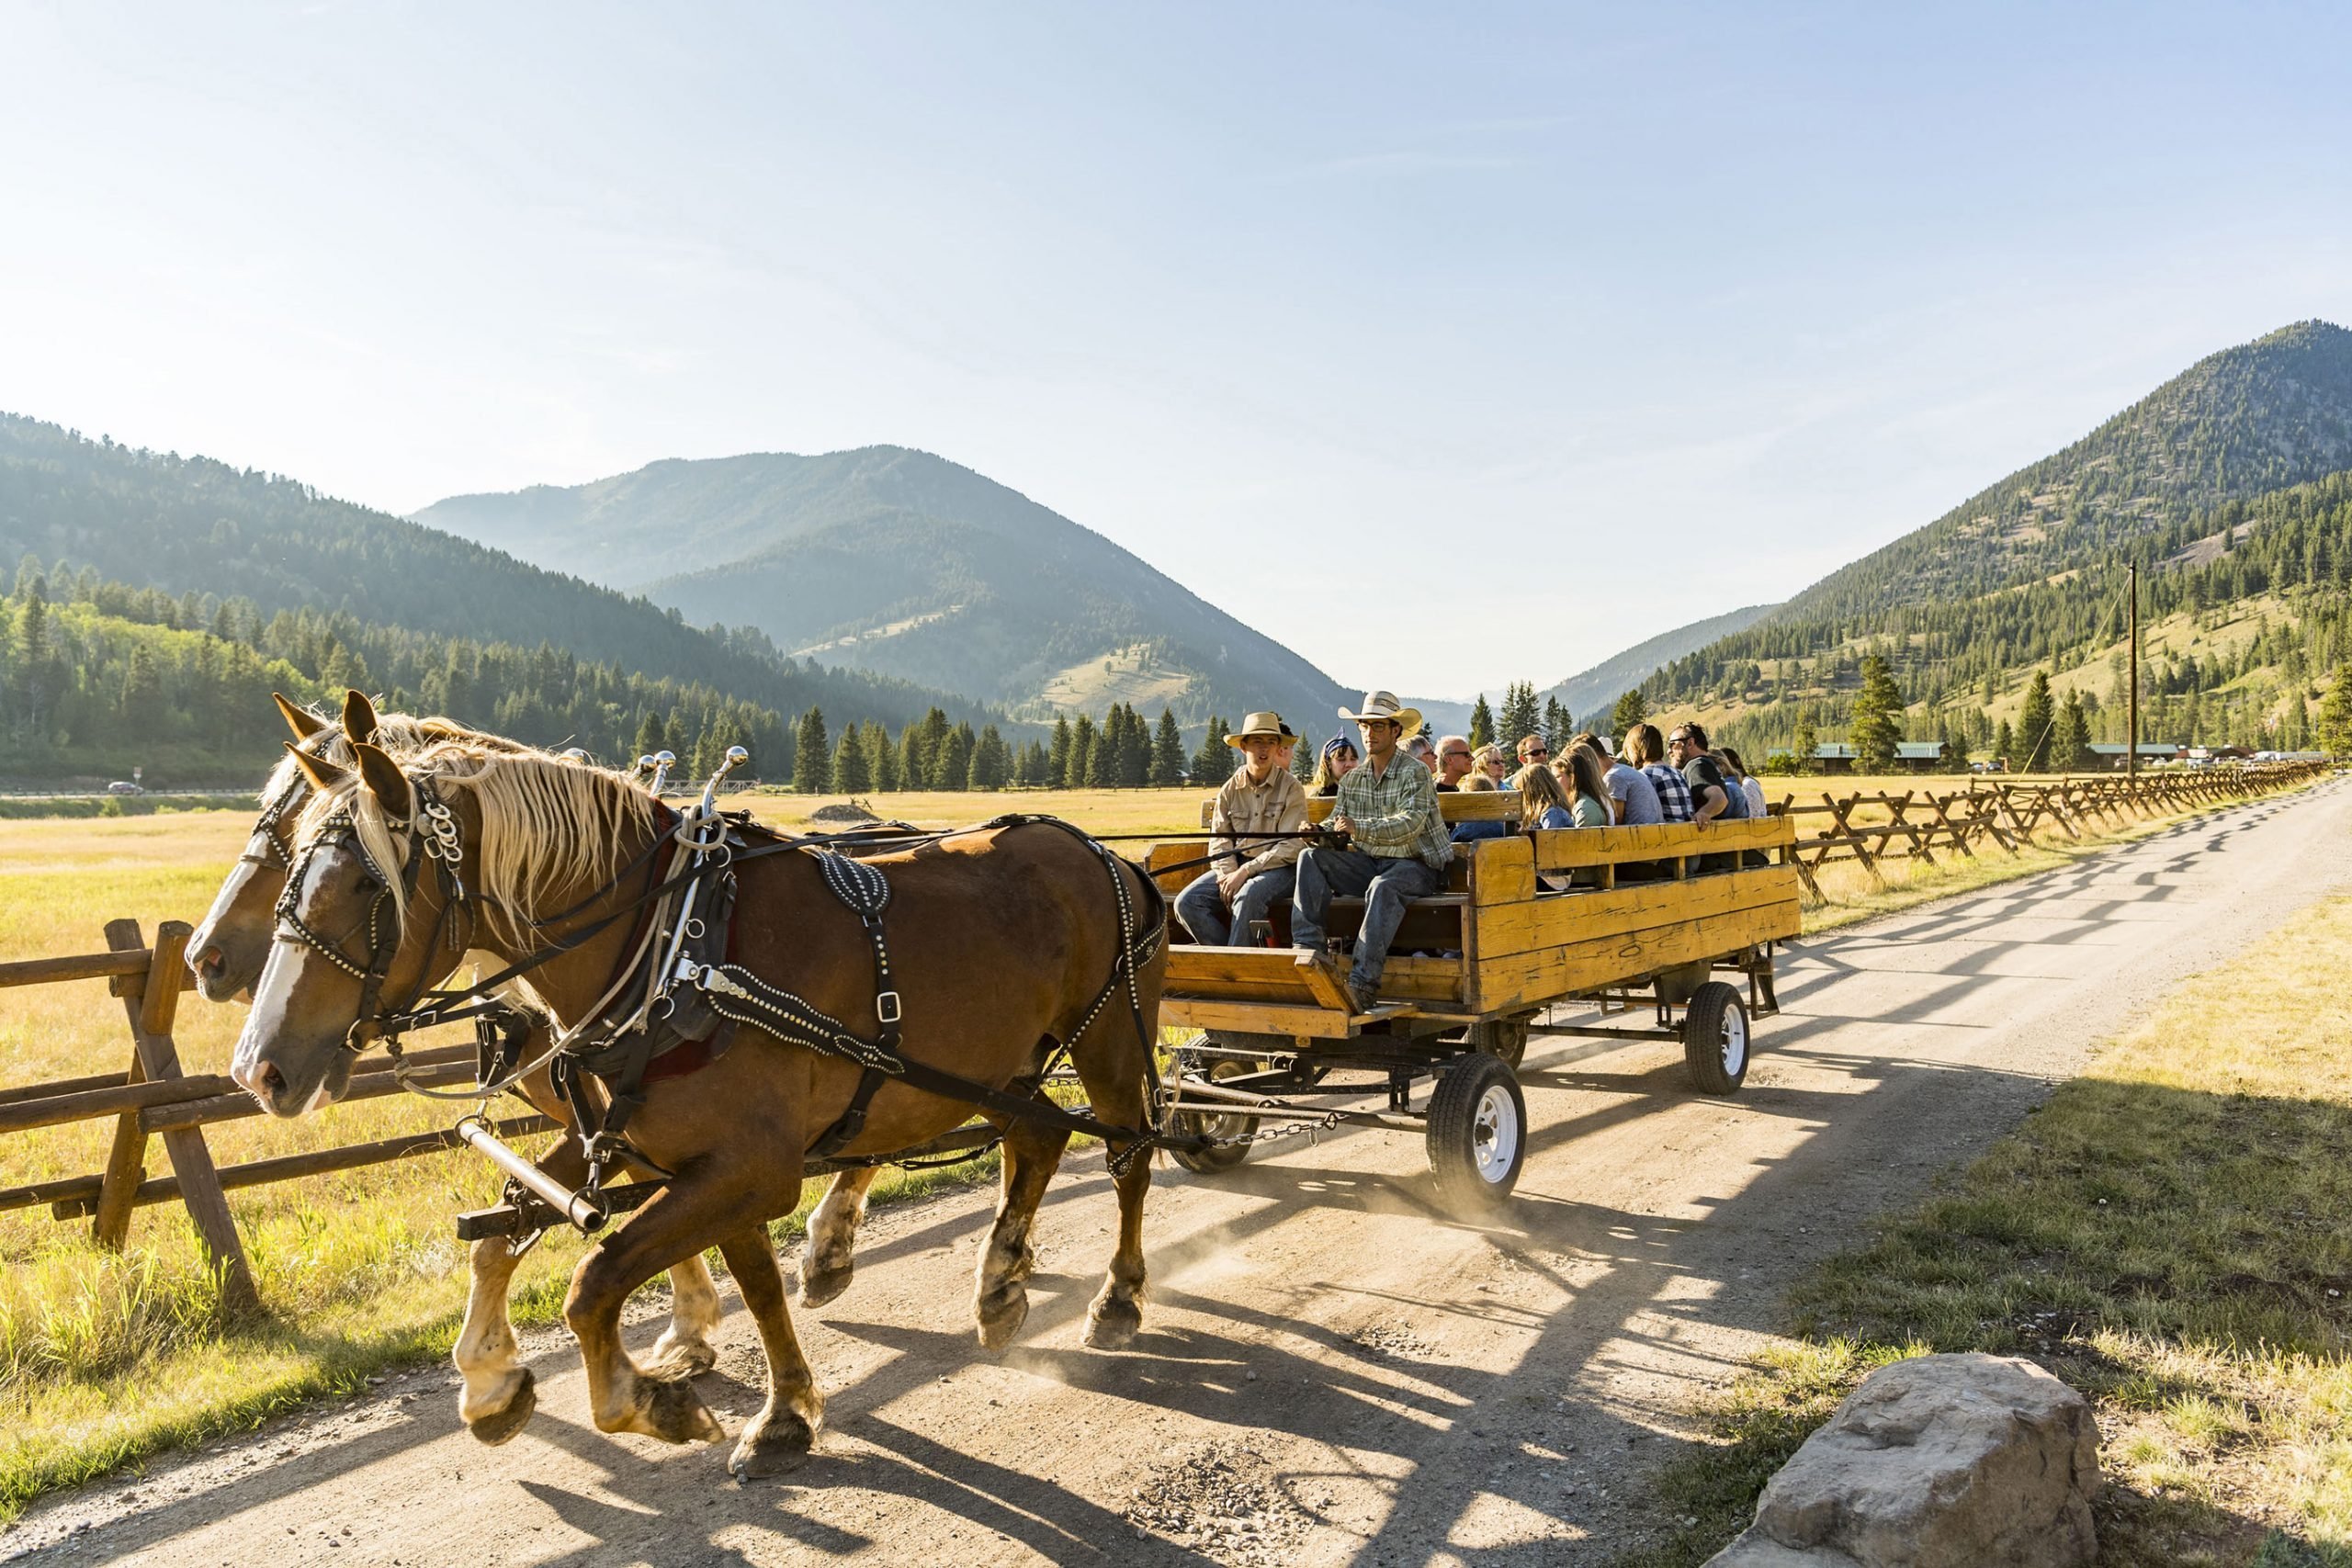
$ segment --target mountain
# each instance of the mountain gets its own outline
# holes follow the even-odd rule
[[[1673,660],[1643,683],[1652,707],[1699,711],[1752,750],[1785,743],[1803,722],[1832,739],[1849,710],[1861,657],[1885,656],[1903,687],[1913,739],[1945,734],[1981,744],[1997,723],[2018,715],[2026,673],[2040,666],[2084,698],[2094,735],[2111,739],[2121,722],[2124,569],[2139,567],[2148,647],[2174,666],[2143,671],[2144,696],[2163,700],[2149,722],[2193,731],[2176,738],[2267,745],[2304,729],[2306,710],[2352,645],[2339,645],[2352,541],[2352,332],[2311,320],[2206,357],[2059,452],[2022,468],[1933,521],[1814,584],[1755,623]]]
[[[1603,719],[1619,695],[1636,687],[1658,669],[1715,640],[1747,628],[1780,607],[1767,604],[1737,609],[1657,635],[1539,693],[1538,699],[1557,698],[1581,724],[1589,718],[1606,730]]]
[[[872,673],[782,655],[757,632],[697,630],[673,610],[532,565],[426,526],[322,495],[306,484],[209,459],[136,449],[24,417],[0,414],[0,557],[19,596],[38,576],[51,603],[89,604],[88,635],[98,640],[16,673],[55,691],[17,693],[9,739],[55,748],[64,715],[83,710],[98,725],[115,722],[122,693],[92,689],[129,670],[131,651],[142,648],[157,671],[185,661],[191,672],[179,689],[199,706],[187,754],[199,754],[206,725],[241,722],[227,707],[221,671],[243,655],[272,661],[313,686],[337,672],[410,700],[457,694],[446,712],[536,741],[634,731],[646,712],[691,713],[690,740],[721,720],[750,734],[788,734],[783,721],[819,705],[833,726],[871,719],[901,728],[934,706],[978,728],[997,716],[966,698]],[[187,644],[126,629],[133,626],[222,635]],[[763,761],[782,775],[790,747],[771,742]]]
[[[1030,718],[1130,702],[1146,712],[1169,705],[1187,726],[1270,705],[1324,732],[1346,692],[1309,661],[1209,604],[1102,536],[970,469],[922,451],[876,446],[818,456],[760,454],[709,460],[670,460],[582,486],[449,498],[415,514],[418,520],[543,564],[557,563],[676,608],[690,621],[753,625],[783,649],[824,661],[964,692]]]

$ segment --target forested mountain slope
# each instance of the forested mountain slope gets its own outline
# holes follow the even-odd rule
[[[213,461],[91,441],[51,423],[0,414],[0,568],[31,556],[53,579],[68,573],[162,592],[186,605],[186,618],[205,625],[224,601],[244,604],[263,624],[283,610],[340,618],[342,640],[398,631],[447,641],[530,649],[545,644],[570,658],[714,692],[788,716],[821,703],[837,720],[872,718],[901,726],[940,705],[954,717],[986,720],[978,704],[866,672],[827,669],[828,660],[783,658],[756,632],[706,632],[652,604],[518,561],[504,553],[388,514],[323,496],[300,482]],[[69,598],[68,584],[51,581],[54,598]]]
[[[754,625],[785,649],[926,684],[948,686],[1034,717],[1126,701],[1149,709],[1169,704],[1187,726],[1266,705],[1302,715],[1328,714],[1344,695],[1336,682],[1274,639],[1227,615],[1104,537],[967,468],[921,451],[878,446],[814,457],[777,454],[662,463],[583,486],[447,499],[418,513],[419,519],[541,562],[562,561],[614,585],[640,589],[694,620]]]
[[[1742,608],[1660,633],[1537,694],[1539,699],[1556,699],[1576,716],[1590,716],[1597,724],[1620,694],[1637,686],[1664,665],[1717,639],[1747,628],[1779,607],[1767,604]]]
[[[1822,581],[1758,623],[1673,661],[1642,684],[1652,708],[1702,712],[1751,750],[1786,744],[1806,725],[1826,739],[1840,738],[1865,655],[1880,653],[1895,668],[1912,739],[1949,736],[1984,751],[2004,719],[2016,716],[2026,675],[2037,666],[2058,675],[2097,663],[2102,677],[2060,681],[2085,700],[2094,738],[2120,739],[2125,567],[2141,568],[2143,621],[2158,642],[2143,678],[2147,739],[2280,747],[2303,741],[2310,709],[2351,650],[2343,630],[2352,573],[2352,332],[2313,321],[2208,357],[2069,447],[2012,475],[1928,525]]]

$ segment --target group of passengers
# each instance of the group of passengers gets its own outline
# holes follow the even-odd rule
[[[1357,1011],[1369,1010],[1408,900],[1439,893],[1455,844],[1538,829],[1741,820],[1766,814],[1762,787],[1731,748],[1712,748],[1701,725],[1687,722],[1665,736],[1648,722],[1632,726],[1614,757],[1589,730],[1573,737],[1558,759],[1540,734],[1522,737],[1512,752],[1447,735],[1432,743],[1420,734],[1421,715],[1386,692],[1374,691],[1358,710],[1338,710],[1363,735],[1362,748],[1342,735],[1323,744],[1310,783],[1301,785],[1289,766],[1298,738],[1274,712],[1251,713],[1226,742],[1241,753],[1241,766],[1219,790],[1212,814],[1209,867],[1175,899],[1176,911],[1196,942],[1209,945],[1257,945],[1278,901],[1289,899],[1292,944],[1325,961],[1326,927],[1334,897],[1362,897],[1365,907],[1346,987]],[[1519,808],[1512,817],[1445,823],[1438,793],[1516,792]],[[1335,801],[1323,836],[1309,833],[1309,795]],[[1742,861],[1737,852],[1702,856],[1701,871],[1733,869]],[[1632,880],[1650,868],[1621,865],[1620,877]]]

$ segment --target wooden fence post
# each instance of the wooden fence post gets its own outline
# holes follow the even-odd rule
[[[224,1308],[234,1316],[259,1307],[257,1292],[200,1126],[166,1130],[162,1136],[185,1203],[220,1282]],[[163,1081],[182,1077],[172,1032],[181,987],[179,972],[192,928],[181,920],[160,923],[145,976],[127,976],[120,988],[136,1045],[130,1081]],[[101,1244],[119,1250],[127,1235],[130,1213],[141,1176],[145,1139],[136,1111],[120,1117],[93,1226]],[[110,950],[134,952],[144,945],[136,919],[108,921],[105,931]]]

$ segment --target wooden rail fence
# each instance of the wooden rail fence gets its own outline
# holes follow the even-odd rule
[[[254,1100],[227,1077],[183,1073],[173,1034],[180,995],[195,984],[183,958],[192,928],[181,921],[162,922],[151,947],[134,919],[107,924],[107,953],[0,963],[0,988],[104,979],[124,1006],[132,1046],[124,1071],[0,1090],[0,1135],[89,1120],[114,1119],[114,1137],[106,1167],[99,1172],[0,1189],[0,1213],[46,1204],[58,1220],[90,1217],[94,1240],[112,1251],[124,1248],[135,1208],[178,1201],[188,1212],[221,1285],[224,1306],[234,1313],[258,1304],[252,1274],[226,1201],[227,1190],[407,1158],[462,1145],[454,1131],[435,1131],[216,1168],[201,1130],[207,1125],[263,1113]],[[456,1046],[408,1054],[425,1084],[471,1083],[474,1076],[472,1046]],[[346,1101],[399,1093],[389,1061],[377,1061],[355,1072]],[[531,1114],[493,1123],[503,1137],[556,1127],[557,1122]],[[145,1168],[150,1137],[160,1136],[172,1174],[150,1178]]]
[[[2310,782],[2328,771],[2329,763],[2300,762],[2143,773],[2137,779],[2096,775],[2016,782],[1976,779],[1945,792],[1822,794],[1817,804],[1785,796],[1770,808],[1799,821],[1794,843],[1782,852],[1814,898],[1823,897],[1815,874],[1825,863],[1857,863],[1879,888],[1885,887],[1881,863],[1908,858],[1937,865],[1938,852],[1972,860],[1988,842],[2015,856],[2041,831],[2060,832],[2072,840],[2130,822],[2266,795]],[[1859,813],[1885,816],[1885,821],[1857,822]],[[1808,831],[1808,819],[1826,818],[1826,823]]]

